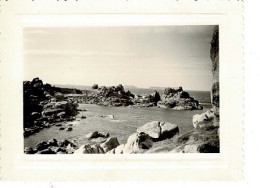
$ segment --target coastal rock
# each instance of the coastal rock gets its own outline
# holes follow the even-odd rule
[[[128,139],[123,150],[123,153],[133,153],[143,149],[148,149],[152,147],[153,143],[152,139],[151,138],[148,134],[142,133],[133,133]]]
[[[166,122],[152,121],[153,122],[149,122],[142,126],[138,128],[137,129],[137,133],[145,133],[151,137],[154,141],[165,140],[163,139],[171,138],[178,133],[179,133],[179,129],[177,125]]]
[[[215,115],[213,110],[212,109],[207,111],[206,112],[201,114],[197,114],[193,116],[193,124],[194,128],[201,128],[209,126],[214,126],[214,121]]]
[[[107,152],[106,154],[124,154],[124,152],[125,144],[122,144],[113,149]]]
[[[187,110],[202,109],[202,106],[198,104],[200,103],[198,101],[191,97],[190,96],[188,92],[185,91],[184,92],[182,87],[178,87],[180,88],[167,88],[165,89],[160,101],[158,101],[157,106],[161,108],[171,108],[174,110]]]
[[[99,134],[98,135],[98,131],[93,131],[95,132],[92,132],[86,135],[86,138],[89,139],[97,138]]]
[[[89,139],[94,139],[100,137],[104,138],[108,138],[109,137],[109,133],[105,132],[101,132],[95,131],[93,132],[92,132],[86,135],[86,138]]]
[[[217,125],[219,122],[219,26],[215,26],[213,30],[213,33],[211,43],[210,55],[212,62],[212,66],[213,82],[211,92],[211,101],[213,106],[213,110],[216,117],[215,117]]]
[[[76,154],[103,154],[104,152],[104,151],[100,146],[96,144],[97,145],[90,146],[88,143],[87,145],[83,145],[73,153]]]
[[[54,151],[48,148],[37,152],[37,154],[56,154]]]
[[[98,84],[94,84],[92,87],[92,89],[98,89]]]
[[[24,109],[24,136],[29,136],[40,131],[41,129],[49,127],[53,125],[58,122],[70,121],[72,116],[74,116],[77,114],[77,110],[78,104],[66,98],[63,93],[82,93],[81,91],[74,89],[70,89],[54,87],[49,84],[43,84],[43,81],[37,77],[31,81],[24,81],[23,84]]]
[[[159,126],[160,122],[158,121],[151,121],[153,122],[149,122],[140,127],[137,128],[137,133],[144,133],[148,134],[151,138],[156,139],[158,139],[159,138],[161,134],[161,130]]]
[[[35,150],[30,147],[25,147],[24,152],[26,154],[35,154],[37,152]]]
[[[55,98],[57,102],[65,100],[65,98],[63,94],[59,92],[55,92],[54,95]]]
[[[171,123],[165,122],[160,122],[159,126],[161,127],[161,131],[160,138],[162,140],[164,139],[171,138],[177,134],[179,133],[179,127],[176,125]]]
[[[199,150],[199,145],[186,145],[183,150],[183,153],[200,153]]]
[[[68,131],[72,131],[74,129],[72,127],[68,127],[64,130]]]
[[[103,149],[105,153],[109,151],[110,150],[114,149],[115,148],[119,145],[119,143],[116,137],[111,137],[113,138],[108,138],[105,143],[100,144],[100,147],[103,148]]]

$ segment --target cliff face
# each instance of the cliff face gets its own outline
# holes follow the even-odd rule
[[[212,95],[211,93],[212,99],[212,103],[214,112],[218,120],[219,118],[219,27],[217,26],[215,26],[213,32],[213,34],[211,42],[211,46],[210,55],[212,62],[213,83],[212,86]]]

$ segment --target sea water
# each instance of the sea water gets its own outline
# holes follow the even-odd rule
[[[47,141],[54,138],[58,140],[71,139],[76,138],[84,138],[84,136],[91,132],[96,131],[108,132],[110,135],[110,137],[117,137],[120,144],[122,143],[126,143],[127,139],[131,134],[135,133],[137,128],[143,125],[148,122],[153,121],[163,121],[175,124],[179,126],[180,133],[184,133],[192,129],[193,129],[192,120],[193,115],[202,113],[209,109],[210,99],[210,92],[189,91],[190,95],[205,105],[203,110],[197,110],[177,111],[170,109],[164,109],[156,107],[141,108],[133,107],[111,107],[99,106],[92,104],[79,104],[79,109],[86,110],[81,112],[76,116],[76,120],[72,122],[73,126],[72,125],[73,130],[68,132],[64,130],[59,130],[60,127],[53,126],[53,127],[43,129],[38,133],[25,138],[24,141],[24,147],[34,147],[39,142],[43,141]],[[149,91],[139,90],[136,94],[152,93],[155,90]],[[86,119],[81,119],[81,116],[86,116]],[[107,115],[112,115],[115,117],[109,116]]]

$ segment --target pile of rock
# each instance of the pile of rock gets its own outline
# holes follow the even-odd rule
[[[73,154],[77,147],[71,142],[67,140],[61,141],[57,141],[56,139],[52,139],[47,142],[44,141],[37,144],[36,143],[35,149],[26,147],[24,150],[25,153],[28,154]]]
[[[157,106],[157,102],[160,101],[161,98],[159,93],[156,90],[154,93],[145,95],[143,96],[139,95],[135,95],[134,99],[133,100],[134,105],[138,107],[150,107]]]
[[[199,103],[199,102],[192,97],[190,97],[189,93],[185,91],[183,91],[182,87],[177,88],[179,89],[169,88],[167,88],[165,89],[160,101],[157,104],[158,107],[163,108],[171,108],[174,110],[192,110],[196,109],[200,110],[203,108]]]
[[[37,132],[44,128],[49,127],[59,122],[70,121],[75,120],[74,116],[77,114],[77,110],[78,104],[75,102],[66,98],[61,92],[56,92],[57,88],[53,87],[49,84],[43,84],[42,80],[38,78],[34,78],[31,82],[26,80],[23,84],[24,90],[24,136],[28,136]],[[57,90],[62,90],[61,88]]]
[[[116,106],[114,107],[121,106],[126,106],[133,105],[132,99],[133,101],[134,95],[129,91],[125,92],[124,88],[121,83],[119,85],[115,87],[116,86],[106,87],[104,86],[100,88],[99,93],[91,93],[87,96],[86,103],[95,104],[105,106]]]

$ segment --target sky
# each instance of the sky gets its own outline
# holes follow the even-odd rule
[[[153,87],[177,87],[181,86],[186,90],[210,90],[212,83],[210,52],[210,44],[213,28],[215,26],[129,26],[127,27],[77,27],[29,28],[25,28],[23,33],[24,45],[24,80],[31,80],[35,77],[39,77],[45,83],[66,85],[64,84],[83,85],[90,86],[96,84],[108,86],[121,84],[126,85],[131,85],[144,88]]]

